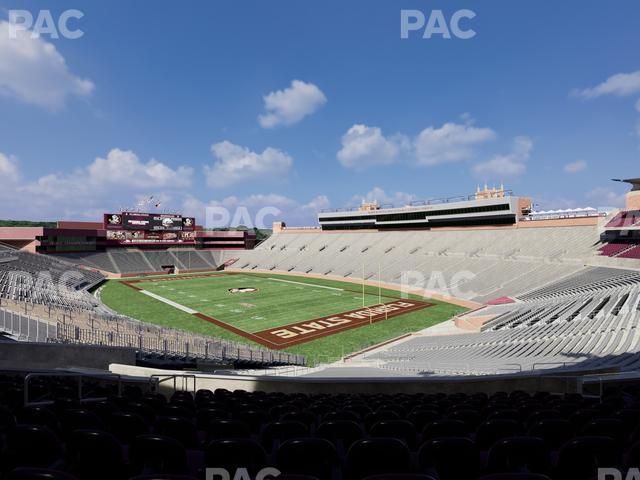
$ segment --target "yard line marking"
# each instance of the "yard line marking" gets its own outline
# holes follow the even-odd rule
[[[169,305],[192,315],[199,312],[172,301],[159,295],[153,293],[145,290],[140,290],[140,293],[142,293],[153,298]]]
[[[339,288],[320,285],[308,283],[300,282],[293,281],[275,278],[270,277],[266,277],[270,280],[288,283],[301,285],[316,288],[322,288],[332,290],[340,291],[344,291],[344,289]]]

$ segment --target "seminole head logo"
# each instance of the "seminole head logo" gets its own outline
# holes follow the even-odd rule
[[[253,293],[258,291],[258,289],[253,287],[237,287],[235,288],[230,288],[228,291],[233,294],[238,293]]]

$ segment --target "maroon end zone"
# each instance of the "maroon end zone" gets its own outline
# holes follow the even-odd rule
[[[380,321],[433,306],[433,304],[416,300],[398,300],[370,307],[345,312],[334,315],[277,327],[254,333],[253,335],[261,340],[260,343],[274,349],[281,349],[290,346],[308,342],[319,338]]]

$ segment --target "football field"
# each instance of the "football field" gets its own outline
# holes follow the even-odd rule
[[[447,319],[463,309],[454,305],[414,296],[402,298],[399,292],[360,284],[294,276],[230,272],[149,277],[108,282],[101,292],[102,301],[115,310],[140,320],[189,331],[259,344],[269,348],[315,355],[339,356],[399,335],[424,328]]]

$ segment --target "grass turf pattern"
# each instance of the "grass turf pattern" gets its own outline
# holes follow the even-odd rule
[[[146,290],[220,320],[248,332],[252,332],[339,313],[359,308],[363,305],[362,285],[330,280],[294,276],[244,273],[234,274],[220,273],[204,277],[197,276],[193,278],[157,277],[135,284],[139,288]],[[436,306],[420,311],[410,313],[369,325],[318,339],[309,343],[290,347],[287,351],[307,355],[312,363],[335,360],[347,354],[400,335],[437,324],[464,310],[462,307],[430,299]],[[219,326],[204,321],[143,294],[117,281],[109,281],[101,291],[101,301],[114,310],[145,322],[243,342],[248,340]],[[364,304],[370,306],[400,298],[400,292],[381,288],[381,299],[377,287],[365,285]],[[229,288],[255,287],[258,292],[244,293],[230,293]],[[415,299],[423,299],[416,296],[409,296]]]

